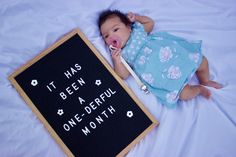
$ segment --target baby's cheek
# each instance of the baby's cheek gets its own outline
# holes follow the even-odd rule
[[[108,41],[104,39],[105,40],[105,44],[108,45]]]

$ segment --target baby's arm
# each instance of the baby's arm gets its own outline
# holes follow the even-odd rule
[[[114,50],[112,53],[112,58],[114,66],[114,69],[117,74],[123,79],[129,78],[128,77],[130,74],[128,70],[126,68],[121,61],[120,57],[121,49],[117,49],[119,50]]]
[[[150,33],[152,30],[154,25],[154,21],[150,18],[146,16],[143,16],[135,14],[131,12],[127,14],[127,16],[131,22],[133,22],[137,21],[144,25],[144,28],[147,33]]]

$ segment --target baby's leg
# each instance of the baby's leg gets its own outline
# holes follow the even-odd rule
[[[196,74],[199,80],[200,84],[218,89],[222,88],[222,85],[214,81],[210,80],[209,79],[209,68],[207,59],[203,56],[202,62],[196,72]]]
[[[193,98],[197,96],[197,95],[201,95],[208,99],[210,98],[211,94],[211,92],[206,88],[200,85],[195,85],[191,86],[187,84],[183,89],[181,93],[180,94],[180,99],[183,100],[188,100]]]

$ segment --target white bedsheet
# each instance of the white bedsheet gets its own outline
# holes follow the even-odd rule
[[[220,90],[209,88],[212,92],[212,98],[207,100],[200,96],[189,101],[184,102],[180,102],[176,109],[169,109],[163,106],[155,99],[153,95],[146,95],[139,90],[135,82],[131,77],[126,81],[129,86],[143,103],[156,118],[160,121],[160,125],[150,133],[127,154],[127,157],[236,157],[236,83],[236,0],[230,0],[150,0],[140,1],[112,0],[108,1],[104,0],[99,1],[93,0],[52,0],[48,1],[44,0],[33,1],[29,0],[1,0],[0,3],[0,156],[5,157],[17,157],[21,156],[28,157],[63,157],[65,154],[44,127],[11,85],[7,78],[11,73],[52,44],[61,37],[73,29],[78,27],[96,47],[110,64],[111,61],[104,44],[99,34],[96,23],[98,12],[108,8],[113,9],[118,9],[125,12],[131,11],[148,16],[154,19],[156,24],[153,31],[164,30],[177,35],[190,39],[199,39],[203,40],[203,54],[209,59],[211,77],[216,81],[224,84],[224,88]],[[190,83],[197,83],[196,77]]]

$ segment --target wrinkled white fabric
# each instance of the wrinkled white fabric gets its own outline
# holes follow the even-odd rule
[[[34,114],[11,85],[7,78],[12,73],[18,68],[55,42],[61,37],[75,28],[80,28],[81,30],[107,60],[111,64],[111,58],[101,38],[96,24],[98,13],[107,8],[120,10],[126,12],[130,11],[151,17],[155,22],[155,26],[153,31],[163,30],[188,39],[199,39],[203,40],[203,54],[209,59],[211,77],[226,86],[220,90],[209,88],[212,92],[212,98],[208,100],[200,96],[188,101],[181,102],[176,109],[168,109],[157,102],[153,95],[146,95],[140,91],[132,76],[126,82],[151,113],[160,121],[160,125],[150,133],[134,147],[131,150],[126,157],[223,157],[231,157],[236,156],[235,144],[236,144],[236,69],[236,2],[233,0],[217,0],[213,1],[195,0],[167,0],[163,1],[159,0],[133,1],[118,0],[104,1],[88,0],[84,1],[80,0],[72,0],[66,1],[62,0],[38,1],[24,0],[20,1],[14,0],[0,0],[0,140],[0,153],[2,157],[19,157],[17,156],[36,157],[63,157],[65,154]],[[197,81],[194,77],[191,82],[196,85]]]

